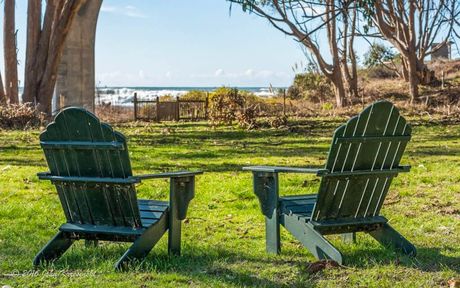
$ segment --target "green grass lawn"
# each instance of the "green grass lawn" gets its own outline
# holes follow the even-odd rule
[[[413,138],[401,163],[412,165],[412,172],[399,175],[391,187],[382,212],[394,227],[417,247],[418,255],[415,259],[403,256],[381,246],[369,236],[359,233],[357,244],[343,244],[338,236],[328,237],[344,254],[346,266],[326,269],[314,274],[308,267],[315,259],[286,230],[282,229],[282,253],[278,257],[265,254],[264,220],[252,188],[251,173],[241,171],[242,166],[253,164],[308,166],[322,165],[326,158],[332,132],[341,122],[336,119],[314,119],[297,123],[289,130],[271,130],[245,131],[230,127],[212,128],[205,123],[157,124],[116,127],[129,137],[129,146],[133,168],[136,174],[185,169],[202,169],[206,173],[197,178],[195,199],[191,202],[188,217],[183,227],[182,257],[169,257],[167,253],[167,236],[161,240],[143,263],[126,273],[115,273],[112,266],[130,245],[104,242],[98,247],[86,248],[82,242],[72,246],[61,259],[48,267],[33,271],[32,258],[54,234],[65,220],[55,189],[48,181],[38,181],[35,173],[48,170],[38,143],[39,131],[0,131],[0,286],[8,284],[13,287],[63,286],[136,287],[238,287],[251,286],[274,287],[325,287],[346,286],[379,287],[446,287],[448,279],[460,277],[460,125],[438,125],[421,121],[413,127]],[[280,177],[282,195],[316,193],[320,180],[313,176],[289,174]],[[138,197],[152,199],[167,199],[169,186],[166,180],[149,180],[138,186]]]

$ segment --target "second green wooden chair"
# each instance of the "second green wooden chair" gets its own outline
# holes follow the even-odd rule
[[[342,255],[323,235],[344,233],[345,238],[354,238],[354,232],[366,232],[382,244],[390,246],[409,255],[416,255],[416,248],[388,224],[388,220],[379,214],[393,179],[401,172],[409,172],[410,166],[400,166],[400,161],[411,135],[411,127],[393,104],[387,101],[380,101],[371,105],[358,115],[352,118],[334,132],[327,161],[323,169],[258,166],[242,168],[253,172],[254,191],[260,201],[262,212],[265,216],[266,236],[266,247],[268,252],[280,253],[280,225],[284,226],[296,238],[318,259],[331,259],[343,264]],[[289,196],[284,197],[279,195],[279,173],[301,173],[314,174],[322,178],[318,194]]]

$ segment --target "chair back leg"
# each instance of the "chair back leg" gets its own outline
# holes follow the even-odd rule
[[[415,246],[406,239],[394,229],[387,223],[386,223],[378,229],[373,231],[368,232],[371,236],[384,246],[389,246],[396,250],[400,251],[407,255],[412,256],[416,256],[416,250]]]

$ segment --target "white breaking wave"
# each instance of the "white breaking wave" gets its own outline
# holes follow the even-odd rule
[[[167,96],[176,97],[180,97],[193,90],[197,90],[211,92],[217,88],[203,87],[198,88],[186,87],[157,88],[153,87],[107,87],[105,88],[98,88],[96,92],[96,104],[111,103],[112,105],[127,106],[133,106],[134,94],[136,93],[139,100],[153,101],[158,97]],[[253,87],[255,88],[238,88],[241,90],[245,90],[253,93],[257,96],[264,97],[273,97],[275,94],[268,88]]]
[[[158,97],[166,96],[179,97],[185,94],[189,91],[187,90],[172,90],[164,89],[160,90],[152,89],[153,90],[147,89],[125,88],[104,88],[102,89],[98,89],[96,93],[96,102],[105,103],[109,103],[120,105],[133,105],[134,95],[136,92],[138,99],[147,100],[147,101],[154,100]]]

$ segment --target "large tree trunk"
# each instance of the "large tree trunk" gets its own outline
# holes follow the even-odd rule
[[[82,5],[86,0],[67,0],[65,4],[61,4],[60,15],[60,21],[55,25],[49,46],[48,58],[44,68],[44,72],[38,88],[37,95],[39,95],[39,99],[37,107],[40,111],[45,113],[51,116],[52,100],[55,84],[56,84],[58,67],[62,54],[64,48],[65,40],[70,29],[72,21]]]
[[[341,68],[338,68],[330,78],[329,76],[329,78],[333,84],[334,88],[336,103],[336,104],[338,108],[342,108],[344,105],[344,100],[346,97],[346,91],[343,79],[344,78],[341,72]]]
[[[29,63],[31,70],[26,70],[28,82],[25,89],[26,100],[35,102],[38,110],[50,116],[52,112],[52,99],[57,76],[57,71],[59,63],[64,47],[64,43],[75,15],[86,0],[47,0],[46,9],[43,24],[39,35],[39,39],[30,42],[31,49],[30,54],[36,56],[32,59],[27,59],[34,62]],[[34,15],[29,15],[28,22],[32,25],[36,25],[36,15],[30,6],[29,12]],[[35,29],[31,29],[31,34],[36,33]],[[35,44],[37,49],[32,49]],[[30,2],[29,0],[30,5],[37,5]]]
[[[408,67],[405,60],[404,59],[403,57],[401,60],[402,71],[403,79],[407,82],[409,82],[409,74]]]
[[[409,80],[409,89],[411,100],[411,104],[415,102],[418,98],[419,96],[419,92],[418,85],[420,84],[420,80],[418,75],[417,66],[417,60],[415,56],[416,55],[410,55],[407,60],[407,64]]]
[[[341,31],[342,45],[341,54],[337,53],[335,57],[340,57],[340,62],[341,76],[343,80],[343,84],[346,91],[346,98],[348,103],[352,104],[352,99],[358,96],[357,75],[357,68],[356,57],[354,49],[354,42],[356,23],[356,8],[345,6],[343,13],[343,28]],[[349,17],[353,21],[349,22]]]
[[[17,55],[15,23],[15,0],[4,0],[4,52],[5,74],[5,78],[6,94],[10,104],[14,104],[19,103],[18,92],[18,84]]]
[[[351,96],[351,98],[357,98],[359,97],[358,84],[357,62],[355,56],[352,56],[355,58],[351,58],[351,77],[349,87],[349,92]],[[352,54],[354,55],[354,51]]]
[[[5,93],[4,87],[3,84],[3,80],[0,72],[0,105],[3,105],[7,103],[7,99]]]
[[[58,76],[55,89],[56,101],[53,107],[58,110],[68,106],[75,106],[82,107],[94,112],[95,108],[95,43],[97,22],[102,0],[92,0],[86,2],[80,9],[74,19],[67,37],[65,41],[65,46],[58,70]]]
[[[26,51],[25,74],[25,84],[24,84],[27,89],[25,89],[23,95],[23,103],[29,102],[36,103],[36,98],[33,89],[28,89],[30,87],[36,87],[37,75],[36,59],[39,42],[40,38],[41,28],[42,0],[28,0],[27,21],[27,36]]]

